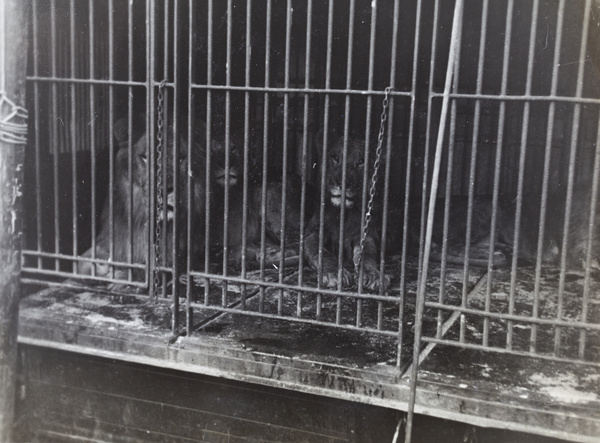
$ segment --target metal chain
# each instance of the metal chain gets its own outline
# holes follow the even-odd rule
[[[393,88],[388,86],[385,90],[385,94],[382,105],[382,109],[376,154],[376,158],[374,163],[374,167],[369,190],[369,199],[365,216],[365,221],[361,235],[359,255],[355,263],[355,274],[358,274],[363,258],[366,239],[368,228],[371,220],[375,194],[376,194],[376,186],[378,178],[379,169],[381,164],[381,158],[383,143],[383,139],[385,131],[385,123],[387,119],[387,112],[389,101],[389,95]]]
[[[161,252],[160,248],[162,229],[162,224],[161,215],[163,208],[162,163],[163,139],[164,117],[164,89],[166,81],[164,79],[160,84],[158,90],[157,118],[156,153],[156,210],[155,223],[154,264],[154,293],[155,297],[159,297],[160,281],[160,272],[157,270],[161,263]]]

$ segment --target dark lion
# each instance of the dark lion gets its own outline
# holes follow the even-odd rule
[[[242,260],[243,244],[243,210],[244,206],[243,191],[243,154],[240,142],[232,138],[229,148],[229,170],[225,164],[226,147],[222,140],[214,140],[211,149],[211,181],[213,189],[211,191],[211,247],[218,254],[224,251],[225,186],[228,182],[229,190],[227,220],[227,237],[228,265],[234,269],[238,269]],[[246,227],[246,262],[251,266],[257,265],[263,258],[261,247],[262,203],[263,199],[260,175],[255,173],[256,165],[251,164],[249,168],[248,187],[246,206],[247,210]],[[282,182],[269,182],[265,193],[265,246],[264,259],[267,264],[279,264],[280,257],[282,186]],[[296,176],[287,181],[285,226],[284,233],[287,247],[284,252],[285,262],[289,264],[296,263],[298,258],[297,245],[301,230],[300,223],[300,184]]]
[[[119,145],[114,165],[113,202],[113,221],[111,230],[109,197],[105,203],[101,214],[100,231],[96,238],[95,255],[97,259],[117,262],[114,277],[118,279],[125,279],[127,275],[127,267],[118,267],[118,263],[125,263],[146,264],[148,254],[149,240],[148,226],[149,220],[148,158],[149,154],[148,137],[144,130],[145,120],[143,116],[136,116],[133,121],[131,175],[129,173],[128,123],[127,119],[118,120],[114,126],[114,135]],[[177,173],[179,178],[178,189],[178,201],[175,200],[173,157],[174,144],[172,128],[167,129],[166,145],[163,149],[163,156],[167,159],[163,163],[166,193],[166,197],[163,202],[164,208],[158,215],[158,221],[166,232],[167,241],[163,263],[167,266],[172,266],[172,242],[173,224],[176,204],[180,235],[177,242],[178,256],[186,258],[187,179],[191,180],[192,198],[192,225],[202,218],[205,198],[204,183],[205,169],[203,139],[204,124],[197,122],[195,129],[193,157],[190,165],[192,173],[188,175],[187,136],[182,133],[179,140]],[[95,275],[105,277],[111,274],[109,265],[82,261],[78,265],[78,273],[90,276],[95,266]],[[198,249],[204,243],[199,239],[194,239],[191,253],[194,258],[201,253]],[[144,279],[138,270],[134,275],[134,280],[139,281]],[[131,241],[128,220],[131,201]],[[81,256],[91,258],[93,253],[91,248]],[[111,258],[110,251],[111,243],[113,247],[113,253]]]
[[[600,215],[597,201],[596,210],[593,219],[594,226],[591,241],[589,235],[592,182],[585,182],[582,184],[576,185],[573,192],[566,243],[566,268],[572,271],[580,271],[585,269],[588,249],[591,243],[591,268],[596,270],[600,269]],[[559,266],[561,259],[560,253],[563,243],[566,202],[566,191],[550,193],[548,201],[547,224],[547,237],[555,249],[554,263]]]
[[[354,276],[354,268],[360,256],[361,222],[363,215],[361,208],[361,194],[363,178],[365,146],[364,141],[350,138],[347,142],[346,177],[345,195],[342,195],[343,152],[344,138],[338,138],[329,150],[327,158],[322,158],[321,164],[326,165],[324,218],[322,263],[323,271],[323,286],[330,288],[351,285],[358,276]],[[363,278],[363,287],[374,291],[386,289],[390,281],[388,274],[380,275],[377,257],[379,252],[380,240],[377,229],[378,221],[374,218],[370,223],[365,240],[363,254],[364,273]],[[314,214],[308,223],[306,230],[305,258],[310,266],[318,271],[319,265],[319,236],[320,220],[319,209]],[[344,227],[343,244],[339,245],[340,215],[340,207],[344,203]],[[341,281],[338,280],[338,253],[341,246],[343,250],[344,264],[341,274]]]

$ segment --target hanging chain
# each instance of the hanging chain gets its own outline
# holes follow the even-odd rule
[[[355,274],[358,274],[363,260],[364,250],[368,228],[371,220],[375,194],[376,194],[376,186],[378,178],[379,169],[381,164],[381,158],[385,128],[385,123],[387,119],[387,112],[389,101],[389,95],[393,88],[388,86],[385,90],[385,94],[382,105],[382,109],[376,154],[376,158],[374,163],[374,167],[369,190],[369,199],[365,216],[365,220],[361,237],[359,255],[355,263]]]
[[[156,210],[155,223],[154,264],[154,295],[158,298],[161,280],[158,268],[161,264],[161,253],[160,246],[161,242],[162,226],[163,197],[162,174],[163,135],[164,123],[164,95],[165,79],[160,84],[158,90],[157,118],[156,153]]]

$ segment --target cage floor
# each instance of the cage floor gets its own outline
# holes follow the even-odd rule
[[[206,295],[203,286],[196,286],[198,300],[213,305],[213,309],[193,309],[193,322],[197,331],[191,336],[171,334],[171,304],[165,300],[154,302],[139,296],[102,294],[84,289],[53,288],[34,290],[22,300],[20,315],[20,342],[234,379],[406,410],[409,392],[408,369],[411,365],[417,268],[413,263],[407,266],[403,322],[398,322],[400,292],[392,289],[389,302],[322,296],[319,322],[337,322],[344,328],[235,313],[240,304],[240,285],[228,283],[224,304],[232,310],[220,313],[215,306],[223,303],[223,284],[213,280]],[[426,358],[420,366],[416,412],[450,419],[580,441],[596,441],[600,431],[600,371],[594,366],[575,362],[555,362],[532,357],[429,344]],[[510,313],[548,319],[582,319],[584,278],[577,273],[566,274],[563,300],[558,297],[559,270],[544,270],[536,296],[533,268],[519,268],[511,299],[510,269],[494,269],[488,294],[486,269],[470,268],[465,292],[463,267],[449,267],[444,278],[445,292],[440,300],[440,268],[437,262],[429,272],[427,301],[458,307],[463,301],[470,308],[495,313]],[[430,307],[425,310],[424,337],[435,337],[438,326],[445,326],[443,339],[457,342],[462,335],[465,344],[481,344],[485,336],[490,347],[506,348],[507,336],[514,351],[528,351],[534,342],[537,353],[548,354],[555,348],[556,329],[545,325],[537,326],[532,342],[532,325],[493,318],[486,322],[481,315],[454,316],[452,309],[441,311]],[[314,294],[268,288],[261,295],[256,287],[247,284],[246,309],[252,313],[261,308],[262,314],[316,319],[318,299]],[[559,356],[574,359],[578,354],[582,336],[579,329],[560,328]],[[591,282],[586,316],[589,323],[600,323],[600,284],[595,277]],[[584,361],[600,362],[600,339],[598,331],[589,330],[585,335]],[[353,328],[359,318],[361,327],[402,332],[401,363],[398,367],[398,337]],[[188,311],[182,298],[178,313],[184,324]],[[397,257],[387,264],[392,275],[400,268]],[[287,273],[283,282],[297,282],[296,272]],[[317,280],[308,270],[303,281],[309,285]],[[276,281],[279,273],[268,270],[266,280]],[[396,276],[391,287],[400,285]]]

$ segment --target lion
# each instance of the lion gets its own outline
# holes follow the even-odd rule
[[[132,122],[133,127],[131,157],[131,175],[129,171],[130,151],[128,145],[129,134],[127,118],[120,119],[114,125],[114,135],[119,147],[115,156],[112,192],[112,227],[110,203],[108,198],[103,207],[99,224],[99,232],[96,238],[95,255],[97,259],[115,262],[114,279],[127,279],[127,267],[119,267],[117,263],[124,263],[147,264],[149,241],[149,203],[148,165],[149,149],[148,136],[145,131],[145,116],[135,115]],[[166,146],[163,147],[163,155],[166,161],[163,162],[166,196],[163,203],[164,207],[157,215],[157,220],[166,231],[167,244],[165,250],[164,265],[172,267],[172,236],[176,205],[180,233],[177,243],[178,257],[186,257],[187,251],[186,233],[187,209],[187,179],[191,180],[192,198],[191,213],[192,225],[202,219],[205,205],[205,173],[203,123],[198,121],[195,125],[192,159],[188,159],[187,138],[184,130],[179,138],[177,174],[179,177],[177,201],[175,197],[175,181],[172,152],[176,147],[171,126],[167,128]],[[104,263],[96,263],[81,260],[78,264],[78,274],[91,275],[95,269],[95,276],[106,277],[111,275],[111,265]],[[202,239],[196,238],[199,231],[194,230],[195,234],[190,251],[193,257],[201,256]],[[143,274],[137,269],[133,274],[135,281],[143,281]],[[94,255],[91,247],[81,257],[90,258]],[[131,206],[131,234],[129,228],[130,204]],[[188,175],[188,160],[192,174]],[[112,243],[112,258],[109,254]]]
[[[361,209],[361,194],[364,170],[367,166],[364,160],[366,147],[364,141],[354,138],[347,139],[345,194],[343,194],[343,156],[344,138],[337,138],[328,151],[327,158],[321,158],[321,165],[326,167],[325,182],[321,184],[325,189],[324,221],[323,225],[322,284],[328,288],[348,287],[357,280],[354,269],[360,258],[362,229],[361,224],[364,215]],[[362,259],[364,269],[363,280],[363,288],[373,291],[383,291],[389,286],[390,278],[387,274],[380,275],[378,257],[380,246],[380,237],[377,229],[378,221],[375,217],[370,223],[365,238]],[[320,210],[315,210],[306,227],[304,256],[308,264],[315,270],[319,269],[319,252]],[[344,205],[344,224],[343,243],[339,245],[341,206]],[[343,250],[343,267],[341,271],[341,281],[338,277],[338,254],[340,246]]]
[[[243,188],[244,178],[242,144],[238,138],[232,136],[229,146],[229,170],[225,164],[226,146],[223,140],[213,140],[211,148],[211,225],[213,230],[211,234],[211,248],[219,255],[227,246],[228,256],[228,266],[235,270],[239,269],[242,259],[243,247],[243,211],[245,203],[247,209],[246,226],[246,247],[245,254],[247,262],[250,266],[256,266],[262,261],[268,264],[278,265],[282,257],[281,244],[281,216],[283,183],[279,181],[269,181],[264,197],[262,190],[262,175],[257,170],[259,166],[251,162],[248,169],[247,190],[246,202],[244,202]],[[283,252],[283,258],[286,264],[295,264],[298,260],[297,244],[303,227],[300,221],[300,194],[301,190],[300,179],[293,174],[286,181],[285,227],[283,230],[287,247]],[[226,185],[229,189],[227,211],[227,245],[224,244],[225,194]],[[263,196],[265,209],[265,235],[264,256],[261,246]]]

